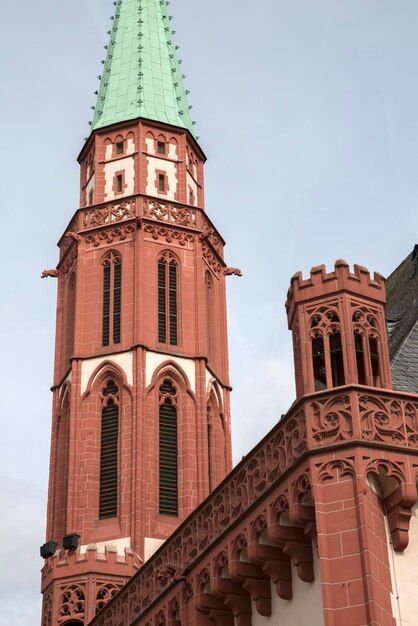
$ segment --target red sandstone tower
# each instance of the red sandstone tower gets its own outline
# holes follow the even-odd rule
[[[46,560],[42,575],[43,611],[42,626],[86,624],[208,494],[231,470],[231,448],[225,286],[224,242],[204,211],[203,153],[195,136],[164,0],[118,0],[90,136],[80,154],[81,182],[80,205],[59,242],[60,258],[57,269],[45,273],[58,277],[58,295],[51,454],[46,541],[43,551]]]

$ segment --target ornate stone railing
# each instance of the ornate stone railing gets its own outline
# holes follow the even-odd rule
[[[136,198],[129,198],[118,201],[113,201],[97,207],[89,207],[81,210],[81,220],[80,229],[84,230],[94,228],[111,225],[131,219],[135,218],[136,214]]]
[[[391,446],[418,450],[418,396],[398,392],[360,386],[347,386],[314,394],[301,398],[272,430],[244,459],[223,482],[191,515],[129,582],[124,589],[91,624],[116,624],[116,615],[124,614],[128,624],[139,617],[166,589],[169,583],[162,582],[160,573],[167,565],[182,572],[188,569],[210,548],[214,541],[226,533],[249,509],[257,504],[269,490],[278,485],[288,471],[292,469],[312,452],[329,449],[334,450],[336,446],[366,442],[368,446]]]
[[[186,207],[169,202],[160,201],[152,198],[144,197],[142,201],[142,217],[159,221],[167,224],[180,226],[195,229],[199,228],[198,219],[198,210],[190,207]]]
[[[309,426],[307,432],[309,449],[352,440],[361,440],[377,443],[393,444],[418,449],[418,399],[416,395],[359,386],[357,387],[341,387],[341,393],[323,392],[315,394],[304,402],[307,422]]]

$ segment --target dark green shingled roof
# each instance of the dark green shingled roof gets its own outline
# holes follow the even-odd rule
[[[194,130],[181,71],[173,39],[173,33],[168,13],[166,0],[118,0],[106,59],[103,69],[100,88],[92,124],[92,130],[140,117],[151,120],[165,123],[187,129],[194,135]]]
[[[394,271],[387,280],[386,286],[387,296],[386,315],[393,384],[395,389],[412,393],[418,393],[418,244],[408,256]]]

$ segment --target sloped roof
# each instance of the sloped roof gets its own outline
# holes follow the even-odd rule
[[[167,0],[117,0],[116,7],[106,60],[104,64],[98,96],[92,124],[92,131],[117,123],[138,118],[143,118],[176,126],[187,129],[194,135],[194,130],[179,61],[173,39],[174,32],[170,23],[171,19],[167,12]]]
[[[418,245],[415,245],[414,249],[389,277],[386,284],[387,294],[386,316],[393,383],[395,389],[414,393],[418,393]]]

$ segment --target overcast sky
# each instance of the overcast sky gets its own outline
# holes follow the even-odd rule
[[[234,457],[238,461],[284,413],[294,398],[291,340],[283,307],[291,274],[298,270],[308,273],[311,266],[344,258],[388,275],[418,242],[418,2],[409,0],[172,0],[170,7],[201,145],[208,157],[206,169],[206,210],[226,240],[226,262],[241,268],[245,277],[228,279],[228,299]],[[2,7],[2,35],[0,42],[1,101],[2,259],[1,339],[3,355],[2,368],[0,462],[0,626],[38,626],[40,609],[38,548],[44,542],[45,506],[48,474],[56,280],[40,281],[41,270],[57,265],[57,242],[77,206],[79,192],[77,155],[87,135],[100,72],[114,8],[112,0],[27,0],[23,3],[9,2]]]

